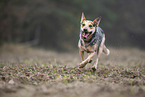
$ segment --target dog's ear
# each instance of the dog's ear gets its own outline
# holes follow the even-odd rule
[[[101,20],[101,16],[99,17],[98,17],[92,22],[94,22],[94,26],[96,26],[96,28],[99,24]]]
[[[80,23],[82,23],[85,19],[86,21],[86,19],[83,12],[82,11],[82,15]]]

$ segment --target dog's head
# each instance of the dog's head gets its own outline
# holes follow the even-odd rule
[[[94,21],[88,20],[87,21],[84,15],[84,13],[82,13],[81,22],[80,21],[81,27],[82,37],[85,41],[89,41],[95,31],[97,26],[99,25],[101,18],[102,17],[97,17]]]

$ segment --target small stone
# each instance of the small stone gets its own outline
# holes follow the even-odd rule
[[[14,84],[15,83],[12,78],[8,83],[10,84]]]

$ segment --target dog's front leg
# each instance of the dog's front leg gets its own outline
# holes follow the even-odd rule
[[[96,55],[96,51],[92,53],[87,57],[87,59],[80,63],[80,64],[79,68],[83,68],[88,62],[90,62],[91,59]]]
[[[79,50],[81,51],[79,51],[82,61],[84,61],[84,51]]]
[[[98,63],[98,61],[100,57],[103,50],[103,47],[100,47],[98,52],[97,53],[97,57],[96,62],[93,66],[92,68],[95,72],[96,71]]]
[[[100,57],[104,47],[105,37],[106,36],[103,36],[102,41],[97,51],[97,57],[96,62],[93,66],[92,68],[95,72],[96,71],[98,63],[98,61]]]

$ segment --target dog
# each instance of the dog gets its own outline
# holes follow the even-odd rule
[[[102,52],[103,52],[107,55],[111,54],[110,53],[110,50],[106,47],[104,43],[105,43],[105,35],[103,31],[99,26],[100,20],[101,22],[101,17],[97,17],[94,21],[88,20],[86,20],[86,19],[83,12],[82,13],[80,24],[81,28],[80,26],[80,38],[78,44],[80,56],[82,60],[81,64],[80,62],[79,68],[81,68],[85,67],[87,63],[91,63],[92,62],[92,58],[96,55],[97,55],[96,59],[96,63],[92,66],[92,70],[95,71],[96,71],[98,62],[98,60],[100,57]],[[84,57],[84,52],[88,53],[88,56],[85,60]]]

